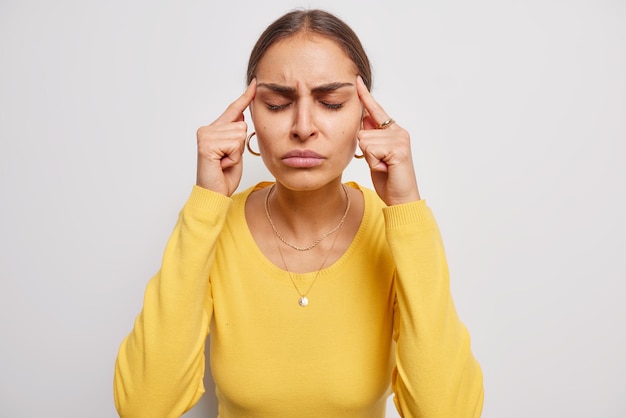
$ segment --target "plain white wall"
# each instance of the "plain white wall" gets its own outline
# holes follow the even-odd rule
[[[374,96],[401,125],[411,131],[420,189],[438,217],[446,245],[456,305],[473,338],[473,348],[485,373],[486,402],[483,417],[622,417],[626,415],[626,261],[625,183],[626,97],[626,3],[618,0],[434,1],[343,1],[203,2],[1,0],[0,17],[0,417],[116,417],[112,399],[112,371],[117,349],[140,310],[145,284],[159,267],[161,252],[195,178],[195,130],[211,121],[243,91],[246,60],[255,39],[269,22],[297,6],[326,8],[344,18],[359,34],[374,64]],[[268,177],[259,160],[247,155],[242,188]],[[215,401],[210,392],[186,417],[215,417]],[[363,161],[354,161],[345,178],[371,184]]]

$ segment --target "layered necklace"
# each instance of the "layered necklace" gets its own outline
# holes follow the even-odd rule
[[[265,197],[265,210],[266,216],[277,238],[286,245],[298,251],[306,251],[310,250],[319,244],[323,240],[332,234],[340,230],[344,224],[348,214],[351,204],[351,200],[345,185],[341,184],[347,200],[346,209],[338,225],[307,247],[299,247],[286,241],[282,235],[277,230],[272,220],[269,204],[269,199],[275,188],[275,184],[273,184]],[[314,285],[320,273],[333,251],[338,235],[337,233],[334,238],[330,249],[317,271],[311,283],[305,292],[301,292],[295,281],[291,272],[288,267],[280,246],[277,241],[277,247],[284,266],[295,289],[299,296],[298,303],[300,307],[306,307],[309,302],[307,296]]]
[[[265,210],[267,218],[276,236],[286,245],[298,251],[307,251],[312,249],[318,245],[323,240],[340,229],[343,225],[348,214],[351,204],[351,200],[345,185],[341,184],[347,200],[346,209],[339,223],[334,228],[323,235],[308,246],[302,247],[296,245],[289,242],[279,233],[272,220],[269,207],[269,197],[273,192],[275,187],[275,183],[268,192],[265,199]]]

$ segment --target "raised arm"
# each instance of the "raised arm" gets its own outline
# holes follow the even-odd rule
[[[396,406],[403,417],[437,417],[456,418],[479,417],[482,411],[483,397],[482,372],[471,351],[469,334],[457,315],[451,296],[448,269],[441,237],[432,213],[420,197],[412,159],[409,133],[393,121],[358,78],[357,89],[364,108],[363,128],[358,135],[360,147],[370,168],[373,182],[378,195],[388,206],[384,211],[387,238],[396,264],[396,302],[394,316],[394,337],[396,341],[396,365],[392,382]]]
[[[212,306],[209,278],[209,272],[214,256],[217,237],[222,228],[231,199],[195,186],[191,196],[181,212],[177,223],[166,247],[160,271],[150,280],[145,293],[143,309],[137,318],[133,330],[121,344],[115,368],[114,389],[115,403],[121,418],[148,417],[178,417],[195,404],[204,391],[202,381],[205,367],[204,348],[211,318]]]
[[[121,344],[115,366],[114,393],[116,408],[122,418],[179,417],[196,403],[204,391],[202,382],[205,366],[204,349],[212,314],[212,300],[209,274],[214,259],[217,240],[222,230],[231,201],[229,197],[238,186],[242,172],[242,153],[247,127],[243,119],[243,112],[255,95],[254,81],[239,98],[233,102],[215,122],[197,130],[198,152],[197,183],[183,209],[165,250],[160,271],[150,280],[145,293],[143,309],[137,318],[133,330]]]

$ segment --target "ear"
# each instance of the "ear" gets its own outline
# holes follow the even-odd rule
[[[374,129],[376,129],[377,125],[376,121],[370,116],[369,112],[365,109],[363,109],[362,117],[361,122],[361,128],[365,130]]]
[[[248,110],[250,114],[252,125],[254,126],[255,117],[253,109],[254,107],[254,99],[248,106]]]

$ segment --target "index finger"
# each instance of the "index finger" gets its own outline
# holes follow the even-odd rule
[[[377,126],[390,118],[382,107],[373,97],[365,85],[360,75],[357,78],[357,92],[360,99],[363,104],[369,115],[374,121]]]
[[[243,94],[228,106],[226,110],[215,120],[214,124],[224,124],[241,120],[242,114],[255,97],[256,89],[256,79],[253,79],[247,87]]]

